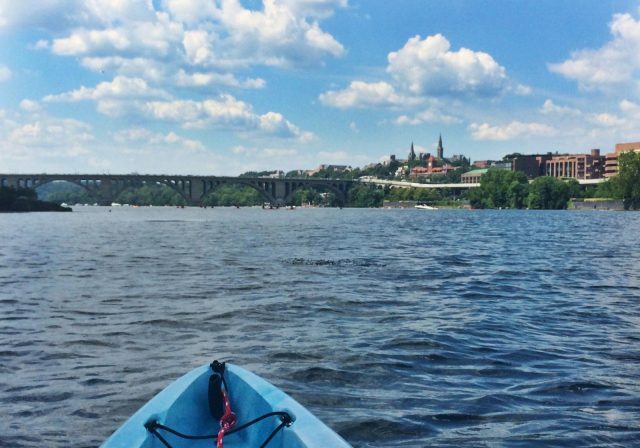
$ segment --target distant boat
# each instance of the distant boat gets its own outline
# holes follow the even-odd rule
[[[112,202],[111,205],[113,207],[121,207],[122,205],[122,204],[114,202]]]
[[[431,210],[438,210],[438,208],[434,207],[424,204],[418,204],[414,207],[418,209]]]

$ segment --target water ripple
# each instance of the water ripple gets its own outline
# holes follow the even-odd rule
[[[584,213],[521,211],[449,211],[300,209],[293,213],[265,213],[259,209],[119,209],[107,214],[103,208],[85,207],[70,215],[52,217],[47,214],[0,215],[0,405],[0,447],[84,447],[97,445],[156,392],[190,369],[215,358],[231,360],[264,376],[302,402],[356,447],[491,446],[528,447],[640,447],[640,253],[640,215],[632,213]]]

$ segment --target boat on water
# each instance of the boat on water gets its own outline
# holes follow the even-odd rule
[[[192,448],[205,447],[232,448],[236,447],[275,448],[350,448],[348,443],[295,400],[262,378],[236,365],[215,362],[192,370],[160,392],[133,415],[102,444],[100,448]]]
[[[431,210],[439,210],[435,207],[434,207],[424,204],[416,204],[414,207],[418,209]]]

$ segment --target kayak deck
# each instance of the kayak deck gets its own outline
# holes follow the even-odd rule
[[[156,421],[181,433],[192,435],[216,435],[220,427],[219,422],[209,413],[208,384],[212,371],[206,364],[186,374],[158,394],[138,411],[103,444],[101,448],[166,448],[159,438],[144,428],[149,421]],[[289,448],[322,447],[348,448],[350,445],[302,406],[279,389],[252,373],[235,365],[227,364],[225,376],[232,408],[237,417],[238,426],[270,412],[283,411],[289,414],[293,421],[289,426],[285,426],[275,434],[268,444],[268,448],[285,447]],[[236,433],[224,435],[224,448],[245,447],[260,447],[282,422],[277,416],[272,416]],[[188,440],[159,429],[158,433],[174,448],[215,447],[215,437],[204,440]]]

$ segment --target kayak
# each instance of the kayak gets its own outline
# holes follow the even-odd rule
[[[236,365],[216,362],[199,367],[186,374],[161,391],[133,415],[102,444],[100,448],[196,448],[200,447],[293,448],[350,448],[347,442],[291,397],[262,378]]]

